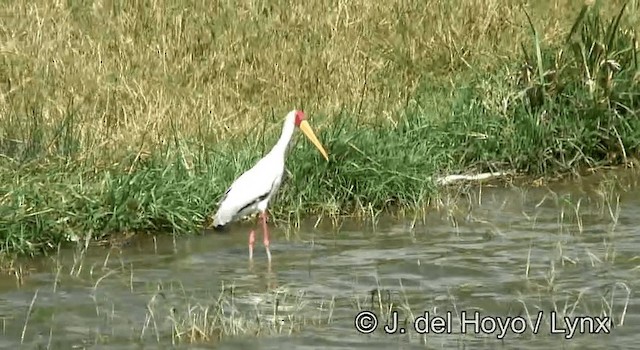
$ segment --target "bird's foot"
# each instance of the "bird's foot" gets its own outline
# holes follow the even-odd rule
[[[269,247],[269,245],[267,244],[265,244],[265,250],[267,255],[268,263],[269,261],[269,265],[270,267],[271,259],[271,253]]]
[[[267,218],[268,216],[266,212],[264,212],[260,215],[262,216],[263,236],[263,242],[267,256],[268,261],[270,264],[271,260],[270,243],[269,232],[267,224]]]
[[[251,230],[249,234],[249,260],[252,260],[253,258],[253,252],[255,240],[255,231],[253,230]]]
[[[263,236],[263,242],[265,249],[268,261],[271,262],[271,261],[270,242],[268,230],[265,230]]]

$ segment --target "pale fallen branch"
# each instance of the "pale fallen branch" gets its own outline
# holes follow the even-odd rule
[[[489,173],[483,173],[471,175],[450,175],[442,177],[436,179],[436,183],[439,185],[446,185],[450,184],[454,182],[465,181],[477,181],[490,179],[504,176],[513,175],[513,172],[491,172]]]

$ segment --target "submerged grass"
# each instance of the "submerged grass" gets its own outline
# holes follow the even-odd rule
[[[421,208],[437,195],[434,177],[453,173],[504,170],[545,176],[606,164],[631,164],[640,147],[638,42],[636,36],[638,3],[617,1],[588,3],[581,8],[571,1],[521,6],[521,1],[477,0],[454,6],[445,1],[366,2],[277,3],[220,1],[212,3],[142,2],[133,7],[117,1],[51,3],[47,2],[13,2],[0,5],[3,14],[0,79],[0,237],[3,251],[33,254],[55,248],[61,242],[106,239],[114,232],[167,231],[178,233],[197,232],[230,182],[262,156],[278,136],[285,111],[305,107],[330,154],[330,163],[323,162],[307,144],[297,143],[291,153],[288,176],[271,213],[279,220],[299,220],[304,213],[330,216],[373,213],[392,208]]]
[[[543,197],[539,205],[522,205],[531,217],[541,216],[543,236],[535,237],[535,250],[515,255],[511,265],[492,260],[504,250],[527,251],[517,233],[512,233],[510,246],[488,243],[496,251],[485,251],[488,267],[511,266],[490,278],[495,284],[481,278],[448,287],[434,283],[422,283],[422,277],[407,275],[400,278],[389,270],[365,268],[360,276],[354,271],[347,278],[357,279],[352,289],[330,296],[308,286],[285,285],[278,288],[264,288],[263,282],[273,277],[268,274],[221,284],[218,288],[205,287],[180,273],[183,280],[168,277],[158,280],[158,265],[150,272],[145,264],[124,262],[131,254],[109,254],[102,261],[103,249],[92,255],[94,247],[77,246],[72,258],[63,253],[46,258],[55,264],[46,264],[54,287],[44,286],[16,302],[21,308],[19,315],[7,317],[5,339],[27,346],[53,348],[97,344],[128,344],[168,346],[195,343],[215,346],[219,341],[294,334],[330,334],[328,341],[344,341],[343,337],[358,335],[373,340],[390,338],[381,328],[392,319],[392,312],[398,312],[400,325],[409,331],[415,319],[428,311],[432,317],[451,311],[453,334],[420,334],[412,331],[394,335],[399,341],[449,349],[455,342],[461,349],[480,344],[495,346],[497,334],[460,333],[460,313],[478,310],[484,315],[522,317],[527,323],[527,331],[521,334],[508,330],[504,341],[521,344],[525,341],[559,343],[564,335],[549,334],[551,311],[555,311],[558,318],[584,316],[609,316],[615,328],[632,329],[635,279],[627,273],[637,269],[637,254],[614,240],[616,235],[628,236],[629,224],[620,223],[619,191],[613,187],[625,185],[614,178],[606,178],[596,187],[587,187],[593,192],[570,195],[552,190],[532,195],[498,197],[510,208],[520,202],[533,203]],[[374,312],[379,318],[379,328],[370,335],[359,335],[354,328],[354,316],[361,311]],[[490,224],[492,217],[501,217],[496,225],[505,227],[504,212],[487,204],[468,214]],[[482,191],[475,191],[474,203],[490,202],[492,194],[483,198]],[[577,335],[567,342],[594,342],[588,334]],[[596,229],[582,233],[582,223],[591,221]],[[477,255],[463,263],[477,267]],[[531,332],[538,318],[542,316],[538,333]],[[535,218],[531,222],[531,232],[538,229]],[[184,271],[199,274],[199,269],[188,268]],[[306,283],[285,277],[292,284]],[[176,268],[172,259],[167,268]],[[609,341],[599,336],[597,342]],[[24,259],[32,264],[35,259]],[[557,212],[557,224],[553,222]],[[568,239],[568,233],[576,239]]]

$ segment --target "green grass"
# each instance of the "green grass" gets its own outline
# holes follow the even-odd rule
[[[520,7],[517,1],[472,1],[453,8],[446,1],[389,3],[384,5],[363,1],[339,6],[328,1],[307,5],[226,2],[183,5],[177,2],[141,2],[129,8],[117,1],[55,5],[44,2],[11,2],[0,6],[3,17],[0,78],[0,185],[0,236],[3,251],[32,254],[53,249],[63,242],[107,238],[114,232],[168,231],[180,234],[198,232],[229,183],[262,156],[277,139],[285,112],[293,108],[305,108],[331,156],[326,164],[307,142],[297,142],[290,153],[287,166],[290,173],[271,211],[278,220],[295,220],[310,214],[329,216],[369,213],[390,209],[419,209],[438,196],[437,175],[504,169],[532,175],[550,176],[602,165],[631,164],[639,149],[640,74],[636,33],[638,2],[600,2],[580,8],[572,2]]]

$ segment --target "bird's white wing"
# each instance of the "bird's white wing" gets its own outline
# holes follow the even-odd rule
[[[238,218],[237,216],[245,209],[267,198],[272,191],[278,186],[281,180],[283,168],[277,164],[272,164],[265,158],[260,161],[253,167],[237,178],[227,190],[221,201],[214,218],[214,226],[222,226]]]

